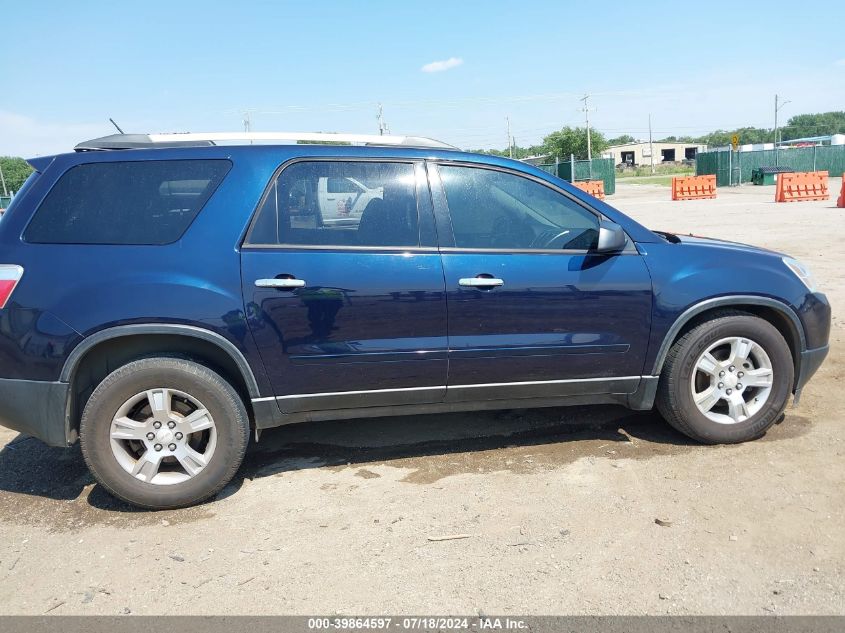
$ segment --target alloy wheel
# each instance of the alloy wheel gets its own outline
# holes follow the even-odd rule
[[[735,424],[743,422],[752,417],[763,407],[771,394],[774,377],[771,360],[763,347],[748,337],[727,337],[714,342],[700,355],[694,366],[691,378],[691,389],[694,403],[700,412],[710,420],[723,424]]]
[[[139,393],[128,399],[118,410],[112,420],[110,428],[110,443],[113,455],[122,468],[138,480],[157,485],[173,485],[189,480],[196,476],[209,464],[217,445],[217,429],[213,418],[206,408],[197,398],[181,391],[165,388],[154,388]]]

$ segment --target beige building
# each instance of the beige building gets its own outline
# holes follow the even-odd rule
[[[626,163],[630,165],[643,166],[650,165],[652,161],[651,151],[653,147],[654,157],[654,164],[680,162],[686,160],[694,160],[698,152],[707,150],[707,146],[693,143],[669,142],[655,142],[650,145],[648,141],[640,141],[631,143],[608,147],[601,155],[605,158],[612,158],[615,164]]]

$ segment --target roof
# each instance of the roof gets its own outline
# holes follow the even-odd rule
[[[301,143],[359,145],[370,146],[398,146],[439,149],[458,149],[450,145],[430,138],[409,136],[287,132],[258,132],[256,133],[180,133],[158,134],[116,134],[85,141],[76,145],[74,149],[78,151],[112,150],[150,148],[212,146],[222,144],[294,144]]]
[[[823,136],[818,136],[798,138],[779,141],[779,145],[785,145],[794,143],[817,142],[829,141],[832,139],[832,135],[821,135]]]

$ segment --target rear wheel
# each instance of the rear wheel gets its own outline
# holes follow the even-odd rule
[[[738,443],[759,437],[780,417],[786,406],[794,379],[794,365],[788,345],[778,330],[763,319],[744,313],[729,313],[701,324],[689,331],[674,344],[669,353],[660,378],[656,403],[661,415],[675,428],[696,440],[708,443]]]
[[[215,494],[228,483],[239,467],[247,446],[249,431],[248,418],[241,399],[231,385],[213,371],[194,362],[173,358],[149,358],[127,364],[106,377],[95,390],[85,407],[80,426],[80,441],[84,457],[94,477],[115,496],[139,506],[154,509],[176,508],[200,502]]]

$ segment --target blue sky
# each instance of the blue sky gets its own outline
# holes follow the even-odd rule
[[[432,136],[463,147],[505,147],[507,115],[517,144],[530,145],[560,126],[584,124],[579,97],[590,92],[591,122],[611,137],[624,133],[646,138],[649,112],[656,136],[691,134],[743,125],[772,126],[774,93],[792,101],[781,110],[783,120],[798,113],[845,109],[845,46],[841,35],[845,6],[841,0],[818,0],[808,7],[782,2],[646,2],[484,1],[230,2],[182,0],[132,2],[53,1],[5,3],[0,41],[0,154],[32,155],[66,151],[77,141],[113,132],[108,116],[132,132],[199,131],[242,131],[244,111],[249,111],[253,130],[377,132],[376,103],[381,102],[392,133]]]

